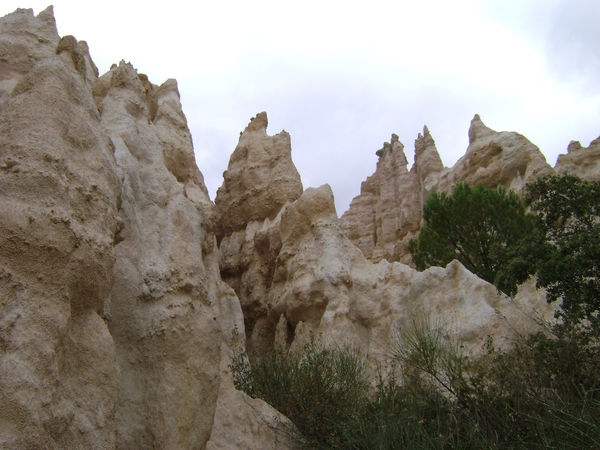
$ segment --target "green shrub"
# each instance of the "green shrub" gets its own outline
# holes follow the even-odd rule
[[[250,365],[244,355],[237,356],[232,367],[236,387],[243,390],[251,396],[261,398],[291,419],[303,436],[304,445],[310,448],[347,448],[348,428],[357,421],[355,416],[360,413],[369,395],[369,386],[364,359],[357,353],[349,349],[330,349],[324,348],[311,341],[304,346],[301,352],[289,353],[281,349],[275,349],[260,358],[254,365]]]
[[[237,357],[232,366],[237,387],[256,397],[262,398],[291,419],[303,435],[300,441],[306,449],[516,449],[555,448],[565,449],[600,448],[600,402],[599,379],[600,355],[598,340],[591,341],[588,335],[550,336],[539,334],[524,337],[510,352],[496,349],[491,338],[487,341],[484,356],[474,359],[465,356],[445,326],[422,319],[410,322],[397,336],[391,356],[396,366],[387,376],[380,374],[376,386],[369,386],[365,358],[349,349],[325,349],[312,342],[306,345],[300,353],[288,354],[281,350],[273,350],[251,366],[244,354]]]

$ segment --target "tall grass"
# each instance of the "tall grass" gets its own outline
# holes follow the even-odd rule
[[[395,339],[390,357],[396,368],[386,376],[380,374],[375,387],[370,381],[365,358],[356,352],[343,348],[324,348],[312,341],[300,352],[291,354],[276,348],[250,365],[245,355],[240,355],[233,364],[236,386],[252,396],[261,398],[289,417],[303,435],[299,439],[304,448],[327,449],[527,449],[544,448],[569,449],[600,449],[600,363],[599,340],[577,335],[547,337],[541,334],[526,337],[509,351],[498,351],[490,338],[486,344],[485,355],[474,360],[464,356],[446,328],[421,320],[410,323]]]

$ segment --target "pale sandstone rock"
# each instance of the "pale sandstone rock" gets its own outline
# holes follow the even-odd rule
[[[567,154],[563,154],[559,155],[554,169],[559,174],[563,174],[568,173],[590,181],[600,181],[600,137],[591,142],[588,147],[584,147],[577,141],[571,141],[567,149]]]
[[[116,247],[115,283],[105,310],[112,319],[109,326],[115,343],[121,379],[119,404],[116,415],[117,427],[117,448],[204,448],[211,432],[220,379],[218,370],[222,337],[213,310],[213,303],[219,301],[220,281],[215,256],[215,238],[208,230],[207,220],[214,215],[198,170],[183,167],[193,159],[191,139],[179,102],[176,84],[172,80],[155,89],[156,111],[154,119],[158,125],[151,121],[147,100],[147,88],[131,65],[122,63],[100,78],[105,94],[101,102],[102,126],[113,143],[122,188],[119,214],[123,222]],[[191,190],[194,196],[185,195]]]
[[[261,351],[277,343],[295,350],[313,336],[333,345],[352,346],[383,362],[397,331],[419,316],[450,327],[469,353],[478,354],[487,335],[495,336],[497,346],[508,346],[517,332],[536,330],[532,317],[551,318],[552,309],[532,283],[525,284],[513,302],[456,262],[420,273],[403,264],[386,260],[407,260],[406,242],[419,231],[422,204],[433,189],[448,189],[459,179],[517,188],[549,168],[541,162],[533,145],[515,133],[497,133],[484,126],[477,116],[472,122],[468,154],[452,169],[444,169],[428,129],[415,141],[415,164],[409,173],[403,148],[396,135],[379,153],[378,171],[364,183],[361,197],[353,201],[355,220],[338,220],[329,186],[303,191],[300,178],[292,162],[289,134],[266,135],[266,113],[258,114],[240,137],[215,205],[209,200],[203,179],[194,162],[191,139],[174,79],[157,86],[124,62],[99,78],[86,44],[68,36],[61,39],[56,32],[51,8],[34,17],[30,10],[20,10],[0,21],[0,104],[0,308],[0,446],[10,448],[290,448],[291,423],[267,405],[234,389],[229,366],[234,351]],[[562,167],[587,166],[582,172],[594,177],[594,158],[572,145]],[[360,243],[361,251],[344,234],[343,229]],[[217,252],[215,232],[221,243]]]
[[[391,263],[377,255],[373,244],[371,258],[380,258],[378,265],[368,261],[360,250],[345,236],[336,214],[331,190],[328,185],[317,189],[307,189],[297,200],[283,206],[275,217],[256,217],[243,229],[224,236],[220,244],[222,277],[236,292],[241,301],[247,335],[246,345],[251,357],[256,357],[275,344],[295,350],[312,336],[335,345],[349,345],[373,356],[384,358],[398,329],[417,316],[427,316],[434,322],[444,322],[462,342],[467,352],[478,354],[488,335],[495,337],[498,346],[508,347],[517,333],[537,330],[532,314],[551,320],[553,310],[545,301],[543,292],[527,289],[514,301],[499,293],[495,287],[480,279],[455,262],[444,268],[436,268],[420,273],[404,264]],[[365,182],[357,202],[364,201],[363,222],[368,231],[355,227],[356,235],[382,241],[379,255],[400,255],[394,247],[420,228],[422,202],[448,170],[444,168],[429,132],[426,128],[416,143],[416,163],[410,173],[406,168],[406,159],[396,136],[378,152],[379,160],[376,173]],[[239,172],[227,180],[232,185],[239,184],[243,173]],[[388,221],[387,227],[381,224],[383,216]],[[486,131],[475,126],[475,134]]]
[[[424,165],[424,172],[418,174],[407,169],[407,161],[403,148],[396,135],[392,135],[391,143],[385,143],[382,149],[376,152],[378,159],[376,172],[361,184],[361,194],[353,199],[349,209],[340,220],[340,224],[350,240],[361,249],[366,257],[374,262],[384,259],[391,261],[406,261],[409,256],[407,250],[408,242],[420,228],[421,218],[421,187],[418,179],[426,173],[430,176],[429,171],[436,166],[434,161],[432,167]],[[429,153],[424,145],[423,155],[429,160]]]
[[[267,218],[273,219],[285,203],[290,202],[299,197],[303,190],[300,176],[291,160],[291,145],[289,133],[283,131],[273,136],[267,135],[266,128],[268,123],[266,113],[262,112],[253,119],[241,135],[237,146],[230,158],[228,168],[224,173],[224,184],[218,189],[215,201],[219,215],[223,218],[220,223],[219,237],[227,236],[236,231],[242,230],[250,222]]]
[[[0,447],[14,449],[115,448],[115,412],[119,387],[119,380],[113,341],[100,314],[112,285],[115,257],[113,245],[118,226],[117,207],[119,188],[112,148],[103,133],[86,77],[76,70],[70,57],[66,62],[57,52],[59,40],[51,8],[34,17],[31,10],[20,10],[0,20],[0,156],[0,349]]]
[[[220,219],[219,230],[221,261],[221,274],[224,280],[235,289],[244,312],[246,335],[256,334],[256,338],[248,341],[257,343],[263,335],[262,325],[255,327],[257,320],[265,316],[267,289],[272,274],[280,243],[276,227],[282,207],[298,198],[302,193],[302,184],[298,173],[292,161],[290,135],[284,131],[274,136],[266,135],[267,119],[266,113],[259,113],[250,122],[240,137],[239,142],[230,159],[228,168],[224,175],[223,185],[218,189],[215,201]],[[244,280],[259,277],[266,282],[254,285]],[[265,335],[265,345],[271,339]]]
[[[278,450],[299,448],[300,436],[297,430],[290,420],[260,399],[254,399],[242,392],[235,389],[230,368],[231,358],[230,347],[224,345],[221,361],[221,381],[213,430],[209,441],[206,446],[207,450],[253,449],[260,450]]]
[[[480,183],[493,187],[502,186],[520,193],[525,185],[540,176],[555,173],[538,148],[523,136],[515,132],[497,132],[487,127],[481,120],[478,114],[474,116],[469,129],[469,144],[466,153],[438,183],[437,190],[441,191],[450,192],[455,184],[461,180],[473,185]]]
[[[421,196],[424,200],[428,195],[436,186],[442,173],[449,170],[445,168],[435,144],[435,142],[426,125],[424,127],[423,134],[419,133],[418,137],[415,141],[415,163],[411,169],[417,176],[419,184],[421,188]]]
[[[312,337],[335,346],[349,346],[384,362],[397,332],[415,317],[427,317],[434,323],[442,323],[453,331],[455,337],[460,340],[468,354],[479,355],[487,336],[493,336],[498,347],[507,348],[519,332],[538,330],[532,318],[532,314],[551,320],[553,309],[546,302],[543,292],[530,289],[513,300],[499,293],[495,287],[475,276],[455,261],[446,268],[433,268],[419,273],[405,264],[382,261],[374,265],[344,236],[336,214],[331,189],[326,185],[316,189],[307,189],[299,199],[284,208],[275,221],[253,226],[254,230],[247,233],[240,247],[244,258],[251,260],[238,275],[236,289],[242,292],[259,289],[263,298],[262,307],[254,309],[248,332],[247,349],[260,352],[277,342],[296,350]],[[274,270],[269,272],[258,262],[265,249],[276,250]],[[274,248],[264,242],[275,240],[280,243]]]
[[[233,331],[244,335],[243,313],[234,291],[221,281],[215,235],[216,213],[194,159],[191,139],[174,79],[157,86],[124,62],[99,79],[87,45],[71,36],[58,37],[51,8],[34,17],[30,10],[21,10],[0,20],[0,131],[0,195],[2,199],[0,265],[0,340],[3,353],[0,362],[0,446],[10,448],[203,448],[212,434],[212,448],[232,448],[251,441],[255,448],[279,448],[273,420],[283,423],[287,420],[260,401],[245,398],[218,367],[230,361]],[[269,416],[271,421],[254,423],[256,409]]]
[[[56,53],[59,38],[56,27],[52,7],[49,7],[35,17],[31,9],[18,9],[13,13],[0,19],[0,61],[0,101],[13,90],[21,77],[31,71],[35,65],[44,59],[53,57]]]
[[[456,261],[445,268],[433,268],[421,273],[401,263],[389,263],[383,259],[378,265],[367,261],[359,250],[350,243],[343,234],[333,209],[333,197],[328,185],[315,190],[308,189],[299,200],[289,206],[281,218],[282,247],[269,295],[269,321],[275,325],[283,314],[297,340],[304,341],[309,334],[337,345],[347,345],[360,349],[364,354],[385,356],[394,337],[394,331],[414,317],[427,316],[434,322],[443,321],[452,329],[467,351],[477,355],[487,335],[495,336],[499,346],[507,346],[517,331],[531,330],[535,328],[527,313],[534,309],[545,318],[552,317],[552,309],[545,301],[543,293],[529,291],[525,303],[519,297],[514,301],[525,309],[521,312],[512,300],[498,293],[496,288],[471,273]],[[301,323],[302,333],[297,333],[297,326]],[[298,225],[300,215],[305,225]]]

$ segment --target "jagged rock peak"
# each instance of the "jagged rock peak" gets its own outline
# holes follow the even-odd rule
[[[510,131],[504,131],[498,132],[486,126],[481,120],[480,116],[476,114],[471,122],[469,130],[469,145],[466,152],[440,181],[437,187],[438,191],[450,192],[455,184],[461,180],[473,185],[479,183],[493,187],[502,186],[520,193],[526,184],[541,175],[553,172],[551,166],[547,164],[544,156],[537,147],[524,136],[516,132]]]
[[[267,113],[263,111],[259,113],[254,117],[251,118],[249,123],[244,131],[244,132],[261,131],[265,133],[268,126],[268,120]]]
[[[600,180],[600,137],[591,142],[588,147],[583,147],[579,141],[571,141],[567,148],[567,154],[562,154],[558,156],[555,171],[560,174],[568,173],[592,181],[596,181]]]
[[[579,141],[571,140],[567,148],[567,154],[571,154],[572,152],[576,152],[581,149],[583,148],[583,147]]]
[[[468,132],[469,140],[469,144],[471,144],[476,140],[486,136],[494,133],[494,130],[491,129],[484,124],[479,115],[480,114],[475,114],[471,122],[470,127]]]
[[[410,172],[415,172],[418,174],[421,184],[426,185],[427,189],[431,188],[433,183],[437,182],[437,177],[444,168],[444,166],[438,151],[434,140],[430,133],[428,128],[424,125],[423,134],[420,133],[415,141],[415,152],[414,165]]]
[[[408,165],[408,161],[404,153],[404,145],[400,142],[397,134],[392,134],[391,137],[390,142],[384,142],[382,148],[376,151],[376,154],[379,158],[377,165],[388,155],[393,155],[399,158],[404,161],[404,166]]]
[[[304,192],[300,176],[291,158],[291,137],[285,130],[273,136],[267,135],[266,130],[268,121],[266,112],[262,112],[252,119],[240,137],[238,144],[231,156],[227,170],[223,174],[224,180],[222,185],[217,191],[215,202],[220,218],[220,237],[228,235],[235,231],[243,230],[249,222],[273,219],[284,205],[297,199]]]

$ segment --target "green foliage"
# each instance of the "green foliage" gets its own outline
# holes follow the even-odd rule
[[[589,182],[568,174],[560,176],[548,176],[540,178],[527,186],[526,201],[537,214],[543,226],[544,235],[530,241],[528,246],[521,249],[520,255],[523,267],[521,272],[537,272],[538,286],[546,288],[548,301],[562,300],[559,316],[563,319],[565,327],[584,326],[589,330],[596,333],[600,332],[600,279],[598,275],[600,271],[600,182]]]
[[[502,188],[495,189],[479,185],[472,187],[465,183],[459,183],[455,187],[451,195],[433,192],[424,204],[423,217],[426,223],[416,240],[410,240],[409,250],[418,269],[423,270],[430,266],[444,266],[455,259],[459,260],[466,268],[488,282],[495,284],[501,289],[505,287],[502,283],[505,278],[502,271],[507,266],[516,245],[524,238],[533,234],[537,224],[535,216],[526,213],[524,205],[517,195]]]
[[[265,355],[253,366],[246,363],[247,359],[244,355],[235,359],[232,367],[236,387],[243,390],[251,396],[261,398],[291,419],[303,436],[305,445],[311,448],[345,448],[343,444],[351,424],[356,422],[355,416],[368,396],[369,387],[364,360],[356,353],[348,349],[331,350],[320,347],[312,340],[305,345],[301,352],[289,354],[281,349],[275,349]]]
[[[453,341],[447,327],[423,319],[410,322],[396,336],[391,357],[396,368],[386,376],[380,375],[376,386],[368,387],[363,356],[345,349],[324,349],[311,342],[298,355],[275,350],[251,367],[243,354],[232,366],[237,386],[253,396],[262,398],[288,416],[304,434],[300,441],[306,449],[519,449],[552,448],[569,449],[600,448],[599,341],[581,333],[571,334],[568,338],[541,334],[524,337],[510,352],[496,349],[491,338],[485,343],[485,356],[475,359],[468,358]]]
[[[416,317],[406,326],[402,327],[392,344],[392,354],[395,360],[400,362],[406,373],[412,373],[421,376],[426,375],[428,382],[438,390],[456,398],[463,387],[464,377],[464,358],[461,351],[452,338],[448,327],[441,323],[433,324],[425,317]]]

